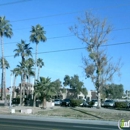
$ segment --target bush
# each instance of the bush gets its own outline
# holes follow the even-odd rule
[[[95,103],[99,102],[97,100],[93,100],[89,102],[88,103],[88,107],[92,107],[96,104]]]
[[[115,102],[115,108],[127,108],[129,106],[127,104],[129,103],[126,102]]]
[[[80,99],[72,99],[71,98],[70,103],[72,107],[80,106],[80,105],[83,101]]]
[[[13,98],[12,100],[12,104],[20,104],[20,98]]]
[[[94,102],[92,101],[91,102],[90,100],[89,105],[91,108],[94,104]]]

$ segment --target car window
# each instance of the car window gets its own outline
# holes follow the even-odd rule
[[[107,100],[104,102],[115,102],[112,100]]]
[[[57,101],[61,101],[59,100],[54,100]]]
[[[64,99],[64,101],[70,101],[70,99]]]

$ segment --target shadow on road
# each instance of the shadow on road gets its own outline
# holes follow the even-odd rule
[[[70,108],[70,109],[80,112],[84,114],[89,115],[93,117],[95,117],[99,119],[104,119],[101,117],[97,116],[93,114],[91,114],[87,112],[77,109],[73,108]]]

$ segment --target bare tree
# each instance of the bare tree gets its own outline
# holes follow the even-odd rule
[[[91,78],[92,81],[96,89],[98,98],[98,108],[102,107],[101,106],[101,98],[100,100],[101,94],[101,90],[105,85],[108,82],[112,81],[112,78],[114,74],[120,70],[120,60],[115,64],[111,62],[112,58],[109,58],[106,53],[106,49],[105,47],[107,44],[108,40],[108,36],[110,33],[112,29],[113,28],[109,25],[107,23],[106,19],[102,20],[100,20],[92,15],[90,12],[86,12],[85,14],[85,18],[84,19],[78,18],[79,23],[80,21],[81,28],[76,25],[72,27],[70,27],[71,32],[73,32],[75,36],[76,36],[82,41],[86,44],[86,49],[88,53],[88,57],[83,57],[83,61],[85,66],[84,68],[86,75],[87,78]]]

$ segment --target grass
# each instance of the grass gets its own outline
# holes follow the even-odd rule
[[[116,111],[112,110],[108,110],[102,111],[97,109],[97,110],[93,108],[89,109],[89,110],[86,108],[70,108],[62,107],[60,108],[59,108],[47,111],[40,111],[36,114],[42,116],[52,116],[65,117],[69,118],[84,119],[99,120],[108,120],[117,121],[121,119],[129,120],[130,118],[130,114],[127,110],[127,112]]]

